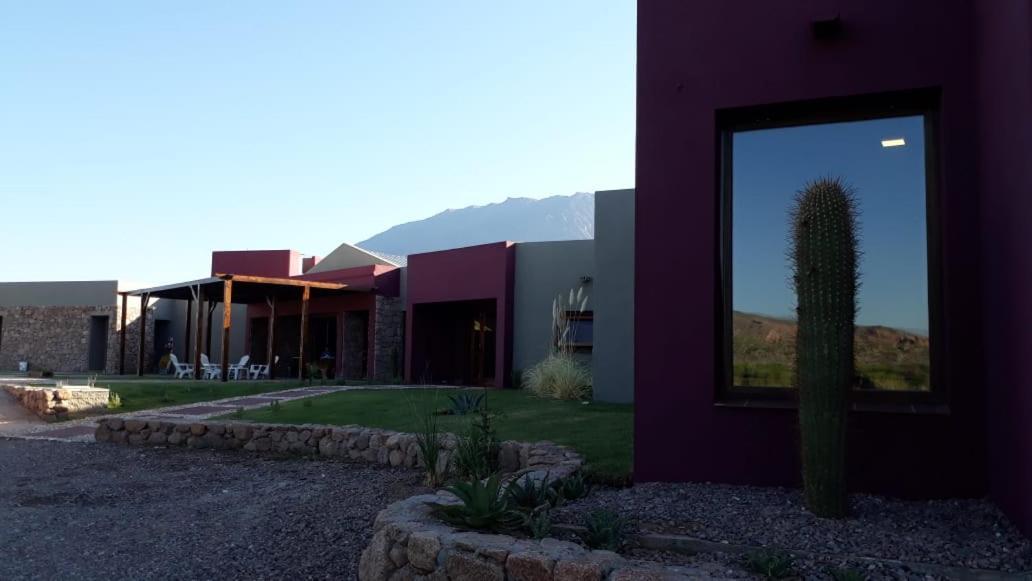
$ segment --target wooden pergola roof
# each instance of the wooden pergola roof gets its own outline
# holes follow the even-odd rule
[[[187,300],[187,346],[190,341],[193,302],[197,302],[193,370],[194,379],[199,379],[201,374],[202,337],[206,334],[210,340],[211,317],[215,304],[221,301],[224,305],[263,303],[269,305],[267,357],[270,380],[275,374],[274,343],[276,304],[282,300],[301,302],[301,333],[299,349],[299,377],[303,377],[305,358],[305,338],[308,327],[308,309],[311,298],[354,292],[370,292],[374,288],[357,288],[341,283],[311,281],[298,279],[226,274],[217,274],[213,277],[119,293],[122,299],[120,343],[120,374],[125,372],[125,336],[128,296],[141,297],[141,329],[146,329],[147,305],[151,298]],[[220,378],[223,382],[228,379],[231,308],[223,308]],[[137,374],[143,376],[146,332],[140,332]],[[206,330],[202,332],[203,322],[207,323]],[[205,302],[209,306],[201,310]]]
[[[222,301],[225,297],[224,289],[226,281],[232,281],[232,302],[236,304],[262,303],[271,298],[297,299],[307,286],[311,297],[327,296],[347,292],[366,292],[373,289],[364,288],[358,289],[345,284],[247,275],[217,274],[212,277],[190,281],[130,291],[124,293],[130,296],[184,300],[195,300],[199,291],[201,299]]]

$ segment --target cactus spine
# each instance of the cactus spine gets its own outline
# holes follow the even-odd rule
[[[825,178],[811,183],[797,196],[791,218],[791,258],[796,295],[798,324],[795,355],[795,383],[799,393],[799,412],[804,493],[807,507],[819,517],[844,518],[847,510],[846,483],[846,427],[849,392],[854,381],[854,332],[857,301],[859,259],[856,204],[852,190],[839,179]]]

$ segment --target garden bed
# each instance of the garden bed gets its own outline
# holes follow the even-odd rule
[[[952,577],[948,567],[1016,573],[1032,570],[1032,544],[1021,536],[996,507],[984,500],[901,501],[869,495],[854,495],[851,499],[852,517],[842,520],[818,519],[803,507],[800,490],[692,483],[649,483],[625,489],[600,489],[583,499],[558,509],[553,517],[559,522],[578,525],[593,511],[603,509],[623,514],[630,520],[632,532],[656,539],[668,539],[667,547],[676,545],[679,537],[687,550],[718,550],[723,547],[728,556],[719,558],[727,563],[743,563],[743,556],[767,549],[796,552],[796,568],[808,576],[820,577],[833,569],[851,569],[872,577],[921,576],[919,564],[932,565],[924,570],[934,576]],[[638,549],[632,554],[673,563],[693,563],[693,559],[671,551]],[[663,542],[653,548],[664,549]]]

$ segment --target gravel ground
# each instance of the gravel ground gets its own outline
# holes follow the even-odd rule
[[[851,500],[852,517],[841,521],[818,519],[803,508],[801,494],[798,490],[688,483],[680,484],[650,483],[623,489],[600,489],[578,502],[559,509],[555,517],[558,522],[578,524],[593,510],[602,508],[616,511],[631,518],[637,531],[679,534],[720,542],[791,549],[841,556],[860,556],[1015,572],[1032,570],[1032,544],[1020,535],[995,506],[985,500],[902,501],[867,495],[854,495]],[[875,570],[878,575],[907,577],[906,572]],[[653,557],[668,561],[680,561],[684,558],[652,553]],[[869,566],[842,561],[841,565],[865,569]],[[809,564],[824,570],[828,562]]]
[[[146,449],[90,444],[0,439],[0,548],[0,579],[193,579],[222,578],[275,579],[355,579],[359,556],[370,536],[374,515],[392,501],[423,492],[418,471],[320,460],[271,460],[238,453]]]

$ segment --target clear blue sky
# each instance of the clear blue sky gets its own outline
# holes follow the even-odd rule
[[[859,202],[862,252],[859,324],[880,324],[927,333],[928,323],[927,288],[927,255],[923,123],[920,116],[869,121],[741,132],[734,135],[733,190],[733,301],[735,310],[785,317],[794,317],[795,298],[789,282],[788,243],[788,212],[795,193],[807,182],[823,176],[839,176],[855,188]],[[881,139],[904,137],[906,147],[882,148]]]
[[[323,255],[342,241],[358,241],[397,223],[425,217],[444,209],[499,201],[513,195],[534,197],[633,186],[635,18],[634,0],[487,2],[476,0],[429,2],[423,0],[290,2],[80,2],[9,2],[0,21],[0,196],[4,215],[0,234],[0,280],[121,279],[160,283],[207,275],[211,249],[290,248]]]

